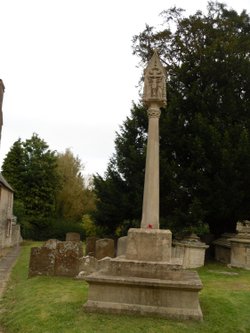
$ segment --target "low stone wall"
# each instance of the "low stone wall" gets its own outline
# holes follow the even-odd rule
[[[20,229],[20,225],[16,224],[10,224],[10,226],[8,228],[7,224],[5,225],[0,225],[0,249],[3,248],[14,246],[15,246],[21,243],[22,239]]]

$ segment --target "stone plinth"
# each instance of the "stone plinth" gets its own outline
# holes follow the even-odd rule
[[[202,320],[202,314],[199,303],[198,294],[202,287],[202,285],[197,272],[193,272],[180,270],[174,270],[172,265],[155,262],[120,261],[114,259],[109,262],[109,267],[106,271],[101,270],[86,277],[85,279],[89,284],[89,291],[88,300],[84,307],[86,311],[91,312],[113,313],[136,314],[146,316],[155,316],[167,318],[188,319]]]
[[[228,239],[235,237],[236,235],[237,234],[224,233],[220,238],[212,242],[215,247],[215,259],[220,262],[227,264],[230,264],[231,258],[231,241]]]
[[[143,229],[131,228],[128,232],[127,244],[126,259],[130,260],[153,261],[159,261],[170,262],[171,258],[171,252],[172,234],[170,230],[150,229]]]
[[[192,268],[196,268],[204,266],[205,256],[205,252],[206,250],[209,246],[204,243],[200,241],[199,237],[195,236],[197,237],[192,236],[181,241],[173,241],[173,243],[172,254],[173,258],[178,258],[182,259],[182,262],[183,268],[187,269]]]

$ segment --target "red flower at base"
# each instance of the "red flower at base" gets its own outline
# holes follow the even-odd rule
[[[152,224],[148,224],[147,228],[152,229],[153,227],[153,225]]]

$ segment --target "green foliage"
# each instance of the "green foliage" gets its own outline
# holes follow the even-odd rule
[[[53,238],[64,240],[66,232],[78,232],[85,238],[85,232],[81,223],[82,215],[92,212],[95,208],[95,196],[90,186],[85,185],[84,179],[81,173],[82,167],[80,159],[73,156],[72,152],[68,149],[62,154],[57,154],[51,151],[46,143],[35,134],[31,138],[23,142],[19,138],[12,146],[4,161],[2,168],[2,173],[13,187],[15,191],[15,198],[13,211],[22,227],[22,236],[27,239],[42,240]]]
[[[81,221],[83,215],[89,213],[95,209],[95,199],[93,191],[86,185],[83,177],[81,172],[83,168],[82,164],[79,158],[74,156],[70,149],[66,149],[65,153],[57,154],[57,170],[60,177],[60,188],[56,194],[56,215],[60,218],[64,220],[75,222]]]
[[[144,176],[145,152],[147,118],[144,110],[135,105],[131,111],[131,117],[128,117],[120,129],[120,133],[116,134],[115,147],[116,153],[110,161],[107,171],[104,178],[99,175],[94,176],[93,181],[96,195],[98,199],[96,203],[97,208],[93,215],[95,220],[98,225],[105,229],[105,233],[110,234],[114,234],[116,229],[123,224],[123,221],[130,220],[139,219],[141,215],[141,208]]]
[[[224,232],[234,232],[237,220],[250,218],[250,180],[249,176],[250,166],[250,62],[249,58],[250,48],[250,16],[244,11],[239,14],[220,3],[209,1],[207,14],[198,11],[193,15],[186,17],[181,9],[173,8],[162,13],[164,23],[158,31],[154,27],[146,26],[145,30],[133,38],[133,51],[139,58],[144,69],[156,47],[167,70],[168,79],[167,88],[168,106],[162,110],[160,122],[160,218],[175,226],[176,231],[199,229],[199,223],[208,224],[212,233],[218,235]],[[140,219],[140,208],[142,204],[142,194],[145,157],[145,145],[147,121],[145,110],[140,106],[134,106],[131,116],[125,121],[115,142],[116,153],[112,159],[104,178],[96,177],[95,183],[98,200],[96,218],[97,222],[103,225],[108,225],[110,230],[114,230],[125,220]]]
[[[39,228],[42,228],[48,224],[47,219],[55,214],[55,195],[59,184],[59,180],[56,167],[57,159],[54,152],[50,151],[48,146],[45,141],[39,138],[37,134],[33,134],[31,138],[23,142],[20,139],[14,143],[9,152],[4,160],[2,167],[2,173],[13,187],[15,191],[14,212],[17,216],[18,220],[22,227],[22,232],[24,236],[29,237],[33,236],[35,240],[40,234]]]
[[[203,322],[185,321],[135,316],[103,314],[91,314],[83,311],[82,306],[87,300],[88,288],[87,283],[75,279],[59,277],[36,277],[27,279],[30,250],[31,246],[40,246],[40,243],[25,243],[20,256],[11,275],[11,280],[7,290],[0,302],[1,309],[0,316],[0,325],[6,333],[84,333],[102,332],[107,333],[170,333],[222,333],[249,332],[250,322],[249,312],[250,302],[250,272],[240,269],[230,269],[220,264],[211,264],[199,269],[199,274],[203,284],[203,288],[200,294],[200,302],[204,318]]]
[[[89,214],[85,214],[82,219],[83,224],[83,228],[86,237],[96,236],[98,233],[98,229],[93,221],[93,220]]]

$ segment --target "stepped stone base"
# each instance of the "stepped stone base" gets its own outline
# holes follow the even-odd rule
[[[180,269],[180,265],[161,262],[149,262],[135,261],[123,259],[111,259],[107,264],[106,268],[100,270],[89,275],[85,279],[89,285],[88,301],[84,306],[85,311],[89,312],[131,314],[143,315],[144,316],[148,315],[166,318],[187,319],[201,320],[203,318],[199,303],[198,294],[202,288],[202,284],[197,273],[193,271],[187,271]]]

